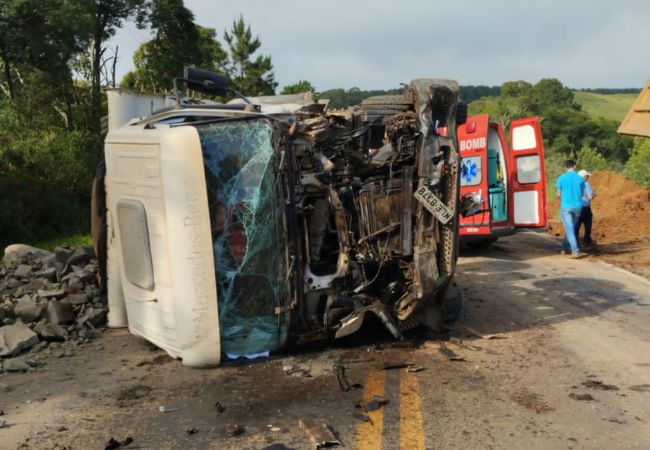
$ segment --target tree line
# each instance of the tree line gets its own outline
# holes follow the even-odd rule
[[[102,156],[101,119],[106,113],[105,88],[121,86],[152,92],[170,92],[173,78],[182,76],[183,66],[195,66],[227,75],[235,89],[249,96],[274,94],[279,86],[274,76],[272,57],[262,53],[262,43],[242,17],[235,19],[229,28],[221,32],[196,24],[194,16],[181,0],[3,0],[0,4],[0,246],[17,241],[32,241],[50,236],[87,232],[89,225],[89,203],[90,187],[97,163]],[[504,122],[534,113],[541,117],[547,152],[553,158],[575,156],[591,169],[604,167],[622,170],[632,178],[650,183],[650,149],[647,140],[633,140],[616,134],[616,122],[592,118],[575,103],[572,92],[556,80],[543,80],[534,85],[519,80],[498,86],[461,86],[461,97],[470,103],[470,112],[488,112],[496,119]],[[385,90],[335,89],[319,92],[311,82],[303,79],[284,87],[279,93],[288,94],[310,91],[330,100],[330,108],[341,108],[357,104],[369,96],[400,93],[400,88]],[[116,79],[118,61],[123,58],[119,48],[110,46],[109,41],[128,21],[150,31],[151,39],[141,45],[132,56],[134,68],[120,80]]]
[[[591,170],[608,170],[620,172],[643,186],[650,188],[650,139],[622,136],[617,133],[618,121],[592,117],[575,102],[573,91],[555,79],[544,79],[533,85],[524,81],[513,81],[505,83],[501,86],[499,97],[485,97],[471,103],[469,109],[470,114],[489,113],[492,119],[508,124],[512,119],[536,115],[540,118],[547,162],[546,166],[549,179],[553,179],[561,170],[562,161],[569,158],[576,160],[580,168]],[[618,93],[625,90],[612,90]]]

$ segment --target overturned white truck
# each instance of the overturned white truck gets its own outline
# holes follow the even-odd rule
[[[358,108],[330,112],[310,94],[239,100],[224,104],[177,97],[176,105],[165,108],[163,98],[116,90],[109,93],[109,131],[105,141],[105,179],[98,178],[97,216],[105,215],[105,227],[95,227],[100,256],[105,255],[110,327],[126,327],[192,366],[218,365],[223,355],[255,354],[311,341],[343,337],[358,331],[366,315],[376,316],[397,339],[406,330],[422,324],[438,330],[459,315],[459,295],[453,285],[458,243],[459,161],[456,136],[459,84],[448,80],[414,80],[404,90],[403,95],[369,98]],[[195,69],[186,69],[185,81],[193,90],[221,96],[228,90],[224,77]]]

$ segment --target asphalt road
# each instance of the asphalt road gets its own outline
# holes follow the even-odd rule
[[[400,343],[392,342],[380,328],[367,328],[363,341],[339,346],[306,349],[260,361],[230,362],[214,370],[188,369],[124,330],[107,330],[88,346],[74,351],[72,357],[54,358],[46,353],[38,356],[45,365],[32,374],[0,374],[0,383],[9,388],[0,394],[0,407],[8,424],[0,430],[0,448],[51,449],[102,449],[109,439],[134,438],[128,448],[169,449],[306,449],[315,448],[299,424],[300,420],[326,424],[347,449],[650,449],[650,282],[589,257],[575,261],[559,255],[557,244],[544,235],[522,234],[501,241],[488,251],[462,254],[457,281],[467,301],[460,327],[443,339],[419,331]],[[345,367],[345,376],[337,375],[335,366]],[[161,405],[171,412],[160,412]]]

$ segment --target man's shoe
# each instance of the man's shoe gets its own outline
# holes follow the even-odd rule
[[[583,255],[578,252],[572,252],[570,257],[573,259],[578,259],[582,257],[582,256]]]

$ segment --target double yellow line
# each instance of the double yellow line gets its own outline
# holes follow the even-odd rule
[[[400,450],[425,450],[422,410],[418,382],[416,374],[404,371],[400,372]],[[360,422],[356,429],[353,450],[378,450],[382,448],[382,437],[384,426],[384,409],[380,409],[366,413],[371,421],[367,422]],[[364,403],[371,401],[376,398],[385,396],[386,371],[380,370],[370,373],[365,384],[363,396]]]

